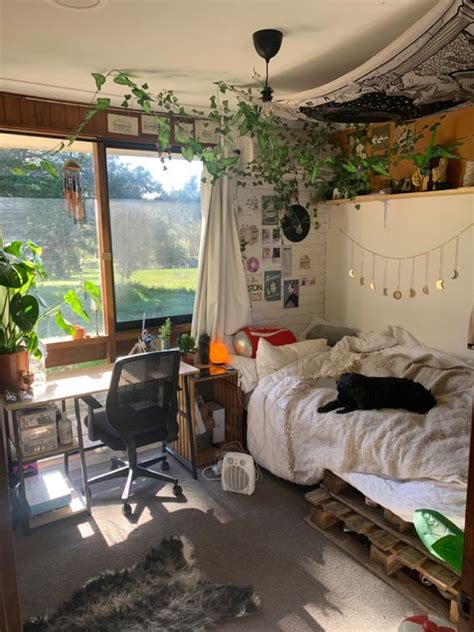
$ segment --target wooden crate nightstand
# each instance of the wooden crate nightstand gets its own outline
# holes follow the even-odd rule
[[[181,390],[178,394],[178,403],[180,411],[187,411],[186,400],[186,379],[189,390],[189,404],[191,421],[192,437],[189,436],[190,432],[188,425],[182,421],[180,425],[180,433],[177,441],[173,444],[171,449],[189,469],[193,470],[193,451],[195,454],[196,466],[204,466],[215,462],[221,444],[212,445],[199,450],[196,439],[196,404],[199,393],[205,401],[212,401],[221,406],[225,409],[225,443],[236,441],[243,443],[243,430],[242,407],[238,382],[238,374],[236,370],[229,367],[211,365],[210,367],[200,370],[199,374],[184,376],[180,376],[180,386]]]

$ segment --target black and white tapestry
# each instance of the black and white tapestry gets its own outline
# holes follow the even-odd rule
[[[474,0],[440,0],[434,8],[404,34],[366,63],[329,84],[290,96],[281,101],[281,105],[312,119],[337,122],[363,122],[411,120],[453,108],[474,101]]]

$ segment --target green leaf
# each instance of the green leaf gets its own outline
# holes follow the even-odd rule
[[[360,210],[361,206],[361,204],[355,204],[355,208],[356,210]]]
[[[101,97],[96,100],[96,109],[100,111],[106,110],[110,105],[111,101],[110,98],[103,98]]]
[[[9,171],[14,175],[19,176],[26,176],[27,174],[25,169],[21,167],[9,167]]]
[[[433,543],[432,548],[437,554],[440,559],[453,568],[456,572],[461,573],[462,571],[464,540],[463,536],[455,535],[446,535]]]
[[[126,85],[130,87],[134,85],[132,81],[125,75],[122,72],[114,77],[113,82],[119,85]]]
[[[382,166],[377,164],[373,164],[371,167],[372,170],[377,173],[383,175],[387,177],[390,177],[390,175],[388,171]]]
[[[454,536],[457,538],[463,538],[463,531],[447,518],[435,510],[425,509],[419,509],[414,512],[413,519],[414,525],[418,535],[426,548],[436,557],[449,563],[443,556],[446,552],[446,548],[452,547],[452,540],[445,541],[440,544],[441,553],[438,552],[434,546],[438,541],[448,536]],[[453,549],[458,550],[457,544]],[[450,560],[455,559],[451,555]]]
[[[102,86],[106,81],[106,77],[102,74],[98,73],[92,73],[93,78],[94,78],[97,90],[100,90]]]
[[[65,332],[70,335],[73,335],[76,331],[72,323],[66,320],[63,316],[60,310],[57,310],[55,314],[55,321],[58,326]]]
[[[57,170],[54,164],[50,161],[46,159],[42,159],[40,164],[41,168],[54,178],[58,178],[58,175]]]
[[[74,290],[69,290],[63,297],[65,303],[70,306],[73,311],[80,317],[84,320],[88,321],[89,317],[87,313],[84,309],[80,300],[77,294]]]
[[[193,150],[191,147],[187,146],[183,146],[182,148],[181,146],[181,153],[183,157],[184,158],[188,161],[192,161],[194,154]]]
[[[354,174],[357,172],[357,168],[351,163],[343,163],[342,167],[349,173]]]
[[[39,305],[37,299],[31,295],[22,296],[18,291],[12,298],[10,302],[10,317],[22,332],[28,332],[33,329],[38,319],[39,313]]]
[[[32,332],[28,335],[27,340],[27,348],[28,352],[34,355],[36,350],[38,347],[39,340],[38,336],[36,332]]]
[[[0,260],[0,286],[18,289],[25,285],[29,277],[29,272],[27,266],[22,263],[12,263],[6,260]]]

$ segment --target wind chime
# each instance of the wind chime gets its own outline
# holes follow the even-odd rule
[[[377,259],[383,266],[383,277],[382,293],[385,297],[390,295],[396,300],[403,299],[402,282],[403,262],[410,261],[409,267],[410,271],[410,284],[408,294],[408,298],[414,298],[417,294],[415,286],[417,260],[422,258],[424,266],[424,281],[421,292],[425,295],[430,295],[430,268],[433,253],[439,252],[439,263],[438,274],[433,287],[439,291],[445,290],[445,250],[454,241],[453,265],[450,280],[456,280],[459,276],[459,247],[460,237],[468,230],[473,227],[474,223],[470,223],[459,233],[443,243],[436,246],[430,250],[406,257],[389,257],[366,248],[352,238],[344,230],[339,229],[346,239],[350,240],[350,266],[348,274],[351,279],[357,278],[361,286],[367,285],[371,292],[376,292],[376,275]],[[395,266],[396,272],[396,286],[394,290],[389,290],[388,283],[389,270],[390,266]],[[365,263],[367,257],[371,258],[370,282],[366,283]],[[355,262],[355,248],[359,249],[360,258],[357,276]]]
[[[73,219],[75,223],[84,223],[86,218],[85,215],[85,203],[83,195],[83,191],[81,177],[80,166],[74,159],[68,159],[64,162],[63,169],[63,187],[66,209],[69,214]]]

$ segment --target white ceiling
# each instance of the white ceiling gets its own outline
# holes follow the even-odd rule
[[[435,4],[436,0],[103,0],[96,9],[66,10],[53,0],[0,0],[1,49],[0,62],[0,90],[54,98],[88,102],[94,91],[92,72],[105,72],[113,68],[131,71],[155,90],[173,89],[185,104],[208,105],[208,96],[215,91],[213,81],[224,80],[241,85],[252,83],[253,68],[263,74],[264,62],[254,50],[251,35],[256,29],[277,28],[283,31],[284,37],[280,53],[270,62],[270,82],[278,97],[327,83],[363,63],[401,34]],[[111,96],[123,94],[118,86],[112,86],[104,91]]]

